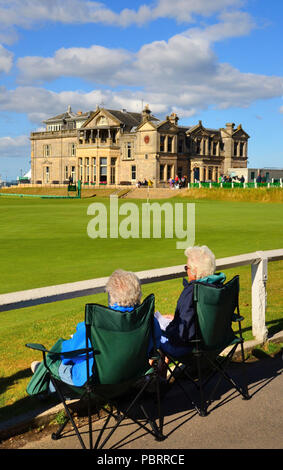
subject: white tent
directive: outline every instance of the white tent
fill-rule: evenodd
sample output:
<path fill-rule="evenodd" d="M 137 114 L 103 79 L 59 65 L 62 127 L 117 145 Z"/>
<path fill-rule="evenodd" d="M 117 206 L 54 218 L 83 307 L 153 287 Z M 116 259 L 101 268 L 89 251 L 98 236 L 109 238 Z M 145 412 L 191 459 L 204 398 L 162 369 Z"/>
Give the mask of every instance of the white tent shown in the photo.
<path fill-rule="evenodd" d="M 31 170 L 30 170 L 22 177 L 27 178 L 29 178 L 30 180 L 31 176 Z"/>

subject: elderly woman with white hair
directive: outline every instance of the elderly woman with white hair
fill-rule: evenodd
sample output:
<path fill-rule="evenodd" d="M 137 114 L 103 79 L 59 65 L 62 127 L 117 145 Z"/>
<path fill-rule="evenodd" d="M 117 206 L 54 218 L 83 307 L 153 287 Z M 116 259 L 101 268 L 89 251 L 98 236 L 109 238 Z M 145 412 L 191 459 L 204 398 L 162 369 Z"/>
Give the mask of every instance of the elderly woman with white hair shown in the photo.
<path fill-rule="evenodd" d="M 138 278 L 135 273 L 120 269 L 116 269 L 109 278 L 105 288 L 108 295 L 108 307 L 119 312 L 132 312 L 136 306 L 140 304 L 142 295 L 140 280 Z M 61 361 L 58 372 L 62 381 L 70 385 L 81 386 L 86 382 L 87 378 L 86 355 L 80 355 L 80 356 L 64 359 Z M 71 338 L 62 342 L 62 347 L 61 352 L 63 353 L 85 348 L 85 343 L 86 331 L 84 322 L 77 323 L 76 331 Z M 156 347 L 159 347 L 160 342 L 161 330 L 158 321 L 154 318 L 154 332 Z M 36 373 L 36 369 L 40 362 L 34 361 L 31 366 L 32 371 Z M 94 358 L 91 353 L 90 358 L 90 370 L 92 370 Z M 51 383 L 49 386 L 50 393 L 56 391 Z M 153 347 L 153 338 L 149 345 L 148 354 Z"/>
<path fill-rule="evenodd" d="M 206 246 L 196 246 L 185 249 L 185 255 L 187 258 L 187 262 L 185 269 L 188 277 L 188 281 L 184 278 L 183 283 L 184 288 L 178 300 L 174 316 L 166 315 L 167 318 L 171 320 L 164 331 L 162 331 L 161 342 L 161 348 L 165 354 L 167 353 L 176 356 L 180 356 L 185 354 L 191 349 L 188 345 L 188 341 L 193 339 L 195 335 L 195 330 L 193 298 L 194 284 L 197 282 L 220 285 L 225 281 L 226 277 L 224 273 L 215 273 L 216 266 L 215 257 L 211 250 Z"/>

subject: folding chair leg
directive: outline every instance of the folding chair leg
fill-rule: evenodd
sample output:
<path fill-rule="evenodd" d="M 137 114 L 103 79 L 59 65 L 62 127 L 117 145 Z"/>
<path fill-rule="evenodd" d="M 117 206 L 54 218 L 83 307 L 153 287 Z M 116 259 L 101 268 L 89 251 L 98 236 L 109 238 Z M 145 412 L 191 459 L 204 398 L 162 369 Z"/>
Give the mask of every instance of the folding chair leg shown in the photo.
<path fill-rule="evenodd" d="M 86 447 L 81 437 L 77 427 L 69 410 L 66 404 L 65 399 L 60 389 L 56 383 L 53 379 L 51 375 L 50 378 L 50 379 L 56 390 L 62 402 L 68 418 L 68 422 L 70 420 L 72 424 L 74 430 L 78 438 L 83 449 L 86 449 Z M 59 433 L 57 431 L 56 435 L 56 439 L 59 439 L 60 437 Z M 65 426 L 64 424 L 63 429 Z M 62 430 L 61 428 L 61 430 L 60 433 Z"/>
<path fill-rule="evenodd" d="M 88 405 L 88 415 L 89 433 L 89 447 L 91 450 L 93 446 L 92 431 L 92 427 L 91 410 L 91 392 L 89 386 L 87 386 Z"/>
<path fill-rule="evenodd" d="M 200 405 L 199 414 L 202 418 L 203 417 L 207 416 L 207 409 L 206 402 L 204 398 L 204 394 L 202 380 L 202 376 L 200 360 L 200 356 L 201 355 L 197 354 L 197 365 L 199 381 L 200 400 Z"/>
<path fill-rule="evenodd" d="M 166 438 L 165 437 L 162 432 L 162 428 L 163 426 L 160 428 L 158 428 L 158 427 L 154 421 L 150 419 L 145 409 L 141 404 L 140 407 L 143 413 L 151 427 L 154 436 L 157 441 L 162 441 Z M 161 427 L 161 424 L 160 425 Z"/>
<path fill-rule="evenodd" d="M 60 439 L 61 435 L 61 434 L 63 430 L 70 420 L 71 419 L 67 416 L 66 420 L 64 422 L 59 428 L 56 432 L 52 433 L 51 438 L 53 439 L 51 440 L 56 440 Z"/>
<path fill-rule="evenodd" d="M 244 385 L 243 387 L 244 391 L 242 395 L 245 400 L 247 400 L 251 398 L 251 395 L 250 397 L 247 384 L 247 380 L 245 366 L 243 370 L 244 381 Z M 242 364 L 246 363 L 245 362 L 244 349 L 243 343 L 242 341 L 241 346 Z"/>
<path fill-rule="evenodd" d="M 249 399 L 250 397 L 248 394 L 247 388 L 246 384 L 242 389 L 225 370 L 223 366 L 218 362 L 217 361 L 213 362 L 210 361 L 218 371 L 221 375 L 221 376 L 213 390 L 213 393 L 211 393 L 210 398 L 215 393 L 216 389 L 217 388 L 222 377 L 226 380 L 241 394 L 244 399 Z M 229 362 L 229 358 L 232 357 L 236 349 L 237 345 L 229 352 L 229 353 L 225 360 L 223 362 L 227 363 Z"/>

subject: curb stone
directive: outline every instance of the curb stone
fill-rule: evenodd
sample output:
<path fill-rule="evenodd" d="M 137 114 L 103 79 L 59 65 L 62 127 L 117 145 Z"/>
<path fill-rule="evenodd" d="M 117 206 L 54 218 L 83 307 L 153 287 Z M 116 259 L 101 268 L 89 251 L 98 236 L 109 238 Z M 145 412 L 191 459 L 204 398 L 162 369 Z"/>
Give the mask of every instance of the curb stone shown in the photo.
<path fill-rule="evenodd" d="M 54 406 L 46 405 L 41 407 L 34 411 L 31 411 L 25 414 L 11 419 L 5 422 L 0 423 L 0 441 L 5 440 L 17 435 L 31 430 L 38 427 L 49 424 L 55 417 L 58 413 L 64 409 L 63 404 L 58 404 Z M 283 342 L 283 330 L 268 338 L 266 342 L 255 340 L 246 341 L 244 344 L 244 349 L 246 353 L 251 352 L 256 346 L 260 346 L 266 343 L 271 342 L 276 343 Z M 235 354 L 235 358 L 237 359 L 241 353 L 240 351 Z"/>

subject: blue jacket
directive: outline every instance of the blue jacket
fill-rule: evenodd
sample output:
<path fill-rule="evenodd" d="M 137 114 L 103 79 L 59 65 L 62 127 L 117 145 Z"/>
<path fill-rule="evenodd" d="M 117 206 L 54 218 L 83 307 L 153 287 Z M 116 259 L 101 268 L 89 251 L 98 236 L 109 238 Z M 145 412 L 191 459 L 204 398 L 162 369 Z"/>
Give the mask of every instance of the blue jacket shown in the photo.
<path fill-rule="evenodd" d="M 86 354 L 82 354 L 73 358 L 62 359 L 62 364 L 72 366 L 71 371 L 72 381 L 75 386 L 82 386 L 87 380 Z M 81 322 L 77 324 L 76 331 L 73 336 L 69 340 L 65 340 L 62 344 L 62 348 L 61 353 L 65 352 L 72 351 L 85 348 L 86 332 L 85 323 Z M 158 349 L 160 344 L 161 330 L 158 322 L 154 317 L 154 330 L 155 336 L 156 346 Z M 90 370 L 92 370 L 93 364 L 94 359 L 92 353 L 90 356 Z M 124 311 L 126 307 L 120 307 L 112 306 L 109 308 L 114 308 L 115 310 Z M 152 338 L 149 347 L 148 352 L 150 352 L 153 347 L 153 342 Z M 126 308 L 128 312 L 134 309 L 132 308 Z M 91 347 L 90 343 L 88 346 Z"/>
<path fill-rule="evenodd" d="M 204 282 L 212 284 L 221 284 L 225 281 L 226 277 L 224 273 L 218 273 L 189 283 L 186 279 L 183 279 L 183 284 L 184 288 L 178 300 L 173 320 L 169 324 L 166 329 L 165 335 L 172 346 L 187 346 L 189 340 L 193 339 L 196 333 L 195 328 L 194 316 L 195 316 L 193 301 L 194 284 L 197 282 Z"/>

